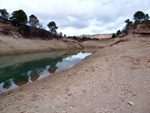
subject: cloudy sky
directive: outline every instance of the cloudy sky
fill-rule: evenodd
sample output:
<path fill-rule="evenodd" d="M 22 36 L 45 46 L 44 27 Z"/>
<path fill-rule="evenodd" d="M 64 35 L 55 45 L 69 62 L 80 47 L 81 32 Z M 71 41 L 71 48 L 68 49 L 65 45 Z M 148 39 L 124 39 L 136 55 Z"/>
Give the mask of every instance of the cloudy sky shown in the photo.
<path fill-rule="evenodd" d="M 0 0 L 0 9 L 6 8 L 9 13 L 11 13 L 16 10 L 23 9 L 29 17 L 32 13 L 33 14 L 38 17 L 39 20 L 43 25 L 45 29 L 50 21 L 55 21 L 58 27 L 59 27 L 58 32 L 62 32 L 63 34 L 70 35 L 90 34 L 94 34 L 101 33 L 99 34 L 111 33 L 115 32 L 119 29 L 121 29 L 125 26 L 124 21 L 128 18 L 132 20 L 133 14 L 137 11 L 143 11 L 144 13 L 148 13 L 150 16 L 150 0 Z"/>

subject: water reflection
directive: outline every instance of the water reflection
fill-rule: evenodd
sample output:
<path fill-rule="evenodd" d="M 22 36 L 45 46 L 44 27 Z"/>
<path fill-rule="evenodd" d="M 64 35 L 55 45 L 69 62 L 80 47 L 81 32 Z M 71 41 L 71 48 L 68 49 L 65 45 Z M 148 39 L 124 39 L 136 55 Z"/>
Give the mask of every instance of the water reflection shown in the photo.
<path fill-rule="evenodd" d="M 11 85 L 11 81 L 9 80 L 7 81 L 5 81 L 3 85 L 4 90 L 5 89 L 9 89 Z"/>
<path fill-rule="evenodd" d="M 48 70 L 51 74 L 55 73 L 58 68 L 59 67 L 55 66 L 48 69 Z"/>
<path fill-rule="evenodd" d="M 49 53 L 41 53 L 22 55 L 0 57 L 0 93 L 7 91 L 26 84 L 37 80 L 43 78 L 60 70 L 66 68 L 73 66 L 73 65 L 81 60 L 87 56 L 91 54 L 92 53 L 80 52 L 79 50 L 77 51 L 65 51 Z"/>

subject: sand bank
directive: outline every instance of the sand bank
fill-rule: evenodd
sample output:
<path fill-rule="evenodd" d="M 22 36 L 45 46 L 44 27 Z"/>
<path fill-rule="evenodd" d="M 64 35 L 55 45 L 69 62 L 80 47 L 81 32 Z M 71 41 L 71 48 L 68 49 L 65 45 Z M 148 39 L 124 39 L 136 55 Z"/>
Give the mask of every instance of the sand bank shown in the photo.
<path fill-rule="evenodd" d="M 45 51 L 49 51 L 64 50 L 75 49 L 79 49 L 83 48 L 77 43 L 77 41 L 66 39 L 65 38 L 63 39 L 58 40 L 56 39 L 47 40 L 35 39 L 31 39 L 17 38 L 11 37 L 13 36 L 0 35 L 0 55 L 16 54 L 27 53 L 41 52 Z"/>
<path fill-rule="evenodd" d="M 89 48 L 101 48 L 109 45 L 113 42 L 112 41 L 110 38 L 109 40 L 97 41 L 92 40 L 90 41 L 78 42 L 78 41 L 66 38 L 58 39 L 60 40 L 54 39 L 48 40 L 34 39 L 16 38 L 8 35 L 0 35 L 0 55 L 20 54 L 27 53 L 45 52 L 46 51 L 54 51 L 67 50 Z"/>

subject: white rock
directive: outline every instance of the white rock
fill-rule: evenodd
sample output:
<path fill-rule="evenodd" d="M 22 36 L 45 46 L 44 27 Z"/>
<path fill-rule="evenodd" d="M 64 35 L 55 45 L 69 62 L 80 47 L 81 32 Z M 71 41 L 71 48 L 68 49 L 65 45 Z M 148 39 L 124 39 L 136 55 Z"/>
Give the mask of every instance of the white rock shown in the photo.
<path fill-rule="evenodd" d="M 127 103 L 132 106 L 134 106 L 134 102 L 130 101 Z"/>

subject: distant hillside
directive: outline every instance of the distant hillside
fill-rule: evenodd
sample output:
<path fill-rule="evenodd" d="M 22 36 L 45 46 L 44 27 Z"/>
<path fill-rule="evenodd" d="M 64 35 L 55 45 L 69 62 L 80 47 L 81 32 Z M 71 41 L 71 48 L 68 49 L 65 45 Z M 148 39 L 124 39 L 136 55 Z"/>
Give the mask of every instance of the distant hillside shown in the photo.
<path fill-rule="evenodd" d="M 112 36 L 112 34 L 96 34 L 92 35 L 83 35 L 77 36 L 81 38 L 84 37 L 92 38 L 105 39 L 113 37 Z"/>

